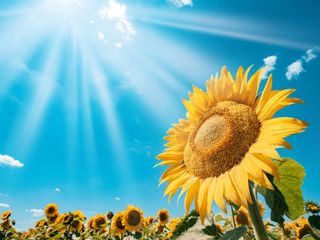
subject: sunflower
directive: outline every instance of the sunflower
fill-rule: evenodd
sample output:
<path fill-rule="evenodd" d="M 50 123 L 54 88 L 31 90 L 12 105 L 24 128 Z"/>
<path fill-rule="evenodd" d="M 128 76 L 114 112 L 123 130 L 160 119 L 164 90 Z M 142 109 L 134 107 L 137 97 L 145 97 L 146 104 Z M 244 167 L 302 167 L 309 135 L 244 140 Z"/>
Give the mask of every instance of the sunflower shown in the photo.
<path fill-rule="evenodd" d="M 261 216 L 262 214 L 262 217 L 265 213 L 265 208 L 262 202 L 260 201 L 258 201 L 258 209 Z"/>
<path fill-rule="evenodd" d="M 284 235 L 288 238 L 291 237 L 292 234 L 295 233 L 295 224 L 291 222 L 286 222 L 283 227 L 283 231 Z"/>
<path fill-rule="evenodd" d="M 6 222 L 7 218 L 8 220 L 11 215 L 11 211 L 9 210 L 6 211 L 1 214 L 1 218 L 4 222 L 5 220 Z"/>
<path fill-rule="evenodd" d="M 74 218 L 78 218 L 82 221 L 85 221 L 86 219 L 86 218 L 82 211 L 81 210 L 77 210 L 73 212 L 73 214 Z"/>
<path fill-rule="evenodd" d="M 123 221 L 124 213 L 122 212 L 118 212 L 117 214 L 113 216 L 111 226 L 112 232 L 114 232 L 116 234 L 121 234 L 125 232 L 125 226 L 123 225 Z"/>
<path fill-rule="evenodd" d="M 167 227 L 169 231 L 168 230 L 167 236 L 170 238 L 174 237 L 173 236 L 173 234 L 176 229 L 177 225 L 181 223 L 181 219 L 179 218 L 172 218 L 170 222 L 169 222 Z"/>
<path fill-rule="evenodd" d="M 77 233 L 81 232 L 82 228 L 83 230 L 83 225 L 82 221 L 78 220 L 79 219 L 75 219 L 71 222 L 70 227 L 71 225 L 71 231 L 74 232 L 79 232 Z"/>
<path fill-rule="evenodd" d="M 299 217 L 295 222 L 295 230 L 296 236 L 300 239 L 304 236 L 308 234 L 313 232 L 313 231 L 307 219 L 303 218 L 304 217 Z"/>
<path fill-rule="evenodd" d="M 320 205 L 315 202 L 311 201 L 307 201 L 305 204 L 305 210 L 310 213 L 315 214 L 319 213 L 320 211 Z"/>
<path fill-rule="evenodd" d="M 59 212 L 58 214 L 58 206 L 56 204 L 52 203 L 51 203 L 47 205 L 44 210 L 44 213 L 47 218 L 52 218 L 58 216 Z"/>
<path fill-rule="evenodd" d="M 158 217 L 158 219 L 161 225 L 165 225 L 169 220 L 170 214 L 169 216 L 169 212 L 165 209 L 160 209 L 162 210 L 159 210 L 157 215 Z"/>
<path fill-rule="evenodd" d="M 62 215 L 61 220 L 60 222 L 64 224 L 69 224 L 72 220 L 73 218 L 71 214 L 70 213 L 66 213 Z"/>
<path fill-rule="evenodd" d="M 100 230 L 98 231 L 104 230 L 106 226 L 107 220 L 105 216 L 101 214 L 98 214 L 94 219 L 93 224 L 93 228 L 96 230 Z"/>
<path fill-rule="evenodd" d="M 250 68 L 245 72 L 240 66 L 235 78 L 223 66 L 220 77 L 211 77 L 206 84 L 206 92 L 193 86 L 193 93 L 189 94 L 190 100 L 182 100 L 187 110 L 186 119 L 182 119 L 168 131 L 168 136 L 165 137 L 167 149 L 156 157 L 162 161 L 157 165 L 168 165 L 169 167 L 161 177 L 160 184 L 168 182 L 164 193 L 169 196 L 169 201 L 176 192 L 181 188 L 179 198 L 186 192 L 184 204 L 187 213 L 193 200 L 203 222 L 207 213 L 210 214 L 213 200 L 226 213 L 226 201 L 231 202 L 238 206 L 245 206 L 252 202 L 248 181 L 270 189 L 274 189 L 266 174 L 270 174 L 278 178 L 278 170 L 272 159 L 281 159 L 276 148 L 283 147 L 290 148 L 290 144 L 284 140 L 287 136 L 304 131 L 307 124 L 294 118 L 282 117 L 273 118 L 275 113 L 286 106 L 303 102 L 298 98 L 288 98 L 294 91 L 294 89 L 280 90 L 272 90 L 272 76 L 269 77 L 262 93 L 258 96 L 258 92 L 263 70 L 259 70 L 247 81 Z"/>
<path fill-rule="evenodd" d="M 42 220 L 37 221 L 35 225 L 35 227 L 43 227 L 48 225 L 47 221 L 44 219 L 40 219 Z"/>
<path fill-rule="evenodd" d="M 94 228 L 93 224 L 94 222 L 95 217 L 91 217 L 88 221 L 87 223 L 87 227 L 89 230 L 93 230 Z"/>
<path fill-rule="evenodd" d="M 154 217 L 151 216 L 144 219 L 144 225 L 147 226 L 151 226 L 152 225 L 154 221 Z"/>
<path fill-rule="evenodd" d="M 235 220 L 237 224 L 238 225 L 249 225 L 251 224 L 250 221 L 248 210 L 242 206 L 238 209 L 238 210 L 235 216 Z"/>
<path fill-rule="evenodd" d="M 143 220 L 143 214 L 142 210 L 134 206 L 128 206 L 124 213 L 123 217 L 122 222 L 125 227 L 126 230 L 131 231 L 135 231 L 139 230 L 142 226 Z"/>
<path fill-rule="evenodd" d="M 110 220 L 112 219 L 114 215 L 112 211 L 109 211 L 107 214 L 107 219 Z"/>

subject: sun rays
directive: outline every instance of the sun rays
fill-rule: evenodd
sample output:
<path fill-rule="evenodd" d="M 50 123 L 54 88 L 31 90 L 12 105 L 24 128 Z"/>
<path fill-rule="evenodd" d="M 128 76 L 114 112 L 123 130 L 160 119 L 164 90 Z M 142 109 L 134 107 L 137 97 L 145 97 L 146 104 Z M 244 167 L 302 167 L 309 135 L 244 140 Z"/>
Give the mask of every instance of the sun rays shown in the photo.
<path fill-rule="evenodd" d="M 70 179 L 74 178 L 73 165 L 78 162 L 76 140 L 82 137 L 86 154 L 83 161 L 88 171 L 88 175 L 93 176 L 99 171 L 97 145 L 101 138 L 97 139 L 97 132 L 105 133 L 103 140 L 104 151 L 110 152 L 110 158 L 105 160 L 115 164 L 123 181 L 134 177 L 131 173 L 131 156 L 126 152 L 131 142 L 126 138 L 125 125 L 129 124 L 130 116 L 122 116 L 118 111 L 119 104 L 127 104 L 117 100 L 120 90 L 125 95 L 133 96 L 141 106 L 136 110 L 138 114 L 146 112 L 157 120 L 154 124 L 159 127 L 168 116 L 173 120 L 183 114 L 183 109 L 175 95 L 183 96 L 190 84 L 208 76 L 214 66 L 218 64 L 214 57 L 198 52 L 196 48 L 160 31 L 155 26 L 162 26 L 194 32 L 291 47 L 303 48 L 306 44 L 262 36 L 242 29 L 249 27 L 239 21 L 237 30 L 230 26 L 235 22 L 226 23 L 224 16 L 208 19 L 187 13 L 178 13 L 131 5 L 127 5 L 124 12 L 123 3 L 117 5 L 117 12 L 111 12 L 113 4 L 104 6 L 97 2 L 80 0 L 44 0 L 21 4 L 19 10 L 6 9 L 0 10 L 0 17 L 9 19 L 0 36 L 0 40 L 5 43 L 0 48 L 4 54 L 0 57 L 0 63 L 8 70 L 0 74 L 0 101 L 6 101 L 7 94 L 17 94 L 13 90 L 18 85 L 24 89 L 19 91 L 24 96 L 21 100 L 23 103 L 17 119 L 13 119 L 13 129 L 4 150 L 17 148 L 20 155 L 28 156 L 33 150 L 33 146 L 42 130 L 42 123 L 48 120 L 48 110 L 53 101 L 64 114 L 65 130 L 67 154 L 65 163 L 67 166 Z M 96 129 L 96 109 L 101 113 L 104 125 L 103 129 Z M 103 41 L 96 36 L 99 32 L 103 33 Z M 34 60 L 41 54 L 41 63 Z M 109 1 L 115 3 L 119 1 Z"/>

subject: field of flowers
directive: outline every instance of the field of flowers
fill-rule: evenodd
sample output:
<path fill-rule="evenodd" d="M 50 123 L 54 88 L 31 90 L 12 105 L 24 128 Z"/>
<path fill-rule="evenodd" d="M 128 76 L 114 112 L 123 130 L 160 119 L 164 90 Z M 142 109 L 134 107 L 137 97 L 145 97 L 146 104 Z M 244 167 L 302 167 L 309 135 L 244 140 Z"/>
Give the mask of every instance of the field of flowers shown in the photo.
<path fill-rule="evenodd" d="M 145 217 L 142 209 L 135 206 L 128 206 L 123 212 L 100 214 L 87 219 L 81 211 L 69 212 L 60 214 L 57 205 L 49 204 L 44 208 L 45 218 L 37 222 L 34 227 L 25 232 L 16 231 L 14 227 L 15 221 L 11 219 L 11 211 L 2 213 L 2 222 L 0 226 L 0 239 L 201 239 L 206 235 L 208 239 L 256 239 L 260 240 L 275 239 L 320 239 L 320 206 L 315 202 L 304 200 L 301 188 L 305 174 L 304 168 L 293 159 L 280 157 L 277 148 L 291 149 L 291 145 L 286 141 L 285 137 L 303 132 L 308 125 L 305 121 L 287 117 L 274 117 L 277 111 L 287 106 L 304 102 L 300 99 L 289 97 L 295 89 L 272 90 L 272 75 L 268 78 L 262 92 L 258 93 L 264 69 L 256 71 L 249 79 L 250 68 L 245 71 L 241 66 L 235 77 L 224 67 L 220 76 L 212 77 L 206 83 L 206 92 L 194 86 L 189 100 L 183 100 L 187 110 L 186 119 L 182 119 L 169 130 L 166 138 L 165 151 L 158 155 L 159 164 L 168 167 L 160 178 L 160 184 L 167 183 L 164 193 L 171 199 L 179 191 L 179 198 L 184 195 L 185 216 L 178 218 L 171 218 L 167 210 L 161 209 L 155 217 Z M 211 208 L 214 201 L 225 214 L 213 214 Z M 201 223 L 202 229 L 193 236 L 189 234 L 194 225 Z M 269 209 L 270 215 L 266 216 L 266 205 Z M 192 205 L 196 210 L 189 211 Z"/>
<path fill-rule="evenodd" d="M 0 239 L 108 239 L 189 239 L 183 235 L 196 224 L 199 218 L 198 213 L 194 210 L 182 218 L 170 218 L 170 214 L 165 208 L 158 211 L 157 216 L 144 217 L 143 211 L 135 206 L 129 206 L 123 211 L 115 214 L 110 211 L 104 214 L 99 214 L 88 219 L 80 210 L 72 212 L 60 213 L 56 204 L 51 203 L 44 208 L 45 218 L 40 220 L 35 223 L 34 227 L 24 232 L 19 232 L 14 227 L 16 221 L 11 219 L 11 211 L 6 211 L 1 214 L 2 223 L 0 225 Z M 254 239 L 254 232 L 252 227 L 247 209 L 242 207 L 238 208 L 232 206 L 232 214 L 228 216 L 222 214 L 212 215 L 208 218 L 203 226 L 201 231 L 198 235 L 207 235 L 207 239 L 238 239 L 241 237 L 244 239 Z M 317 203 L 311 201 L 306 203 L 305 208 L 305 216 L 300 217 L 294 221 L 286 221 L 281 224 L 274 224 L 269 221 L 265 221 L 264 224 L 270 239 L 319 239 L 317 229 L 319 226 L 313 224 L 319 219 L 320 207 Z M 263 217 L 265 214 L 265 206 L 259 201 L 259 212 Z"/>

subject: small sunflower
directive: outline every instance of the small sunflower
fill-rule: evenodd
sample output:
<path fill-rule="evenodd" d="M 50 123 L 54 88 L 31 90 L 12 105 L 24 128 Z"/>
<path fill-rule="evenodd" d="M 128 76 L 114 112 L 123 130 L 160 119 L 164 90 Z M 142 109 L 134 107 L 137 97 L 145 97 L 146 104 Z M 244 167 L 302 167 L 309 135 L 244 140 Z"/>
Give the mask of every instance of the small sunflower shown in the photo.
<path fill-rule="evenodd" d="M 35 225 L 35 227 L 43 227 L 48 225 L 47 221 L 44 219 L 40 219 L 42 220 L 37 221 Z"/>
<path fill-rule="evenodd" d="M 63 223 L 63 220 L 64 214 L 59 214 L 61 215 L 58 215 L 55 221 L 55 223 Z"/>
<path fill-rule="evenodd" d="M 166 226 L 160 223 L 157 223 L 154 227 L 155 230 L 157 234 L 160 234 L 164 232 L 165 227 Z"/>
<path fill-rule="evenodd" d="M 313 232 L 312 228 L 309 223 L 308 220 L 303 217 L 299 217 L 295 222 L 295 230 L 296 236 L 300 239 L 304 236 L 308 234 Z"/>
<path fill-rule="evenodd" d="M 157 165 L 165 165 L 169 167 L 161 177 L 160 184 L 168 182 L 164 193 L 169 196 L 169 201 L 180 188 L 179 198 L 186 192 L 184 204 L 187 213 L 193 201 L 203 223 L 206 215 L 210 214 L 213 201 L 226 213 L 226 202 L 231 202 L 238 206 L 248 206 L 252 201 L 250 194 L 249 181 L 266 188 L 273 189 L 271 182 L 267 179 L 266 173 L 278 178 L 278 169 L 272 159 L 280 159 L 277 149 L 281 147 L 291 148 L 285 138 L 293 134 L 303 132 L 308 125 L 304 122 L 290 117 L 274 117 L 275 113 L 285 107 L 302 101 L 296 98 L 287 98 L 296 90 L 292 89 L 282 90 L 272 90 L 272 76 L 269 77 L 262 93 L 258 95 L 259 86 L 264 70 L 259 70 L 248 80 L 249 69 L 245 72 L 240 66 L 235 78 L 223 66 L 220 78 L 216 76 L 207 81 L 205 92 L 195 86 L 189 95 L 190 99 L 183 102 L 187 110 L 186 119 L 182 119 L 168 131 L 168 136 L 165 137 L 167 149 L 157 157 L 161 162 Z"/>
<path fill-rule="evenodd" d="M 265 213 L 265 208 L 262 202 L 260 201 L 258 201 L 258 209 L 261 216 L 263 216 Z"/>
<path fill-rule="evenodd" d="M 284 232 L 283 230 L 285 236 L 288 238 L 295 233 L 295 224 L 294 224 L 291 222 L 286 222 L 283 227 Z"/>
<path fill-rule="evenodd" d="M 165 225 L 169 220 L 170 215 L 168 211 L 166 209 L 162 209 L 160 210 L 159 210 L 157 215 L 158 217 L 158 219 L 161 225 Z"/>
<path fill-rule="evenodd" d="M 66 213 L 62 215 L 61 219 L 61 223 L 66 224 L 68 224 L 72 221 L 73 217 L 70 213 Z"/>
<path fill-rule="evenodd" d="M 91 217 L 88 221 L 87 223 L 87 227 L 89 230 L 93 230 L 94 228 L 94 221 L 95 217 Z"/>
<path fill-rule="evenodd" d="M 215 226 L 217 230 L 217 232 L 221 235 L 223 235 L 225 229 L 224 228 L 221 224 L 215 224 Z"/>
<path fill-rule="evenodd" d="M 247 209 L 242 206 L 241 206 L 238 210 L 235 216 L 235 220 L 238 225 L 250 225 L 251 223 L 250 224 L 250 219 L 249 214 Z"/>
<path fill-rule="evenodd" d="M 107 214 L 107 219 L 110 220 L 112 219 L 114 215 L 112 211 L 109 211 Z"/>
<path fill-rule="evenodd" d="M 305 205 L 305 211 L 309 212 L 310 213 L 316 214 L 320 212 L 320 207 L 318 203 L 311 201 L 307 201 Z"/>
<path fill-rule="evenodd" d="M 6 222 L 7 218 L 8 220 L 11 215 L 11 211 L 9 210 L 6 211 L 1 214 L 1 218 L 4 222 L 5 220 Z"/>
<path fill-rule="evenodd" d="M 79 232 L 77 233 L 81 232 L 82 228 L 83 230 L 83 225 L 82 221 L 78 220 L 79 219 L 75 219 L 71 222 L 70 227 L 71 225 L 71 231 L 74 232 Z"/>
<path fill-rule="evenodd" d="M 117 214 L 113 216 L 111 226 L 112 232 L 114 232 L 116 234 L 121 234 L 125 232 L 125 225 L 123 225 L 123 219 L 124 213 L 122 212 L 118 212 Z"/>
<path fill-rule="evenodd" d="M 142 225 L 143 221 L 143 214 L 142 210 L 134 206 L 128 206 L 124 213 L 123 217 L 122 222 L 125 227 L 126 230 L 131 231 L 136 231 L 140 229 Z"/>
<path fill-rule="evenodd" d="M 59 212 L 58 211 L 58 206 L 56 204 L 52 203 L 51 203 L 47 205 L 44 210 L 44 213 L 47 218 L 52 218 L 58 216 Z"/>
<path fill-rule="evenodd" d="M 82 211 L 81 210 L 77 210 L 73 212 L 73 214 L 74 218 L 78 218 L 82 221 L 85 221 L 86 219 L 86 218 Z"/>
<path fill-rule="evenodd" d="M 176 229 L 177 225 L 181 223 L 181 219 L 179 218 L 172 218 L 170 222 L 168 223 L 167 227 L 169 231 L 167 235 L 170 239 L 172 237 L 174 232 Z"/>
<path fill-rule="evenodd" d="M 94 219 L 93 224 L 93 228 L 96 230 L 104 230 L 106 226 L 107 222 L 107 220 L 105 216 L 101 214 L 98 214 Z"/>
<path fill-rule="evenodd" d="M 144 219 L 144 225 L 147 226 L 151 226 L 152 225 L 154 221 L 154 217 L 151 216 Z"/>

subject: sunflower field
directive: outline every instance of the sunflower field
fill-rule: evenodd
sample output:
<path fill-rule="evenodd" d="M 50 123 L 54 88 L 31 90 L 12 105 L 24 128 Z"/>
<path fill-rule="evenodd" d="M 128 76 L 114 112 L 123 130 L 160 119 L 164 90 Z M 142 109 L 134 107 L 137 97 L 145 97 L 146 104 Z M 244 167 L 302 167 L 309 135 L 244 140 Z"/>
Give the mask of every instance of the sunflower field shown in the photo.
<path fill-rule="evenodd" d="M 289 117 L 274 117 L 282 107 L 304 102 L 297 98 L 289 98 L 295 89 L 272 90 L 272 76 L 269 77 L 260 95 L 258 91 L 263 73 L 263 68 L 249 77 L 250 68 L 245 71 L 241 66 L 234 78 L 224 66 L 220 74 L 207 81 L 206 92 L 194 86 L 189 100 L 183 101 L 187 110 L 186 119 L 182 119 L 169 130 L 165 145 L 166 149 L 157 157 L 160 162 L 157 166 L 168 166 L 160 179 L 160 184 L 167 183 L 164 193 L 170 199 L 179 192 L 178 199 L 184 195 L 185 216 L 170 219 L 170 213 L 165 209 L 160 209 L 156 216 L 144 216 L 143 210 L 138 207 L 130 205 L 122 211 L 117 213 L 109 212 L 96 215 L 88 219 L 80 210 L 72 212 L 60 213 L 57 205 L 53 203 L 47 205 L 44 209 L 45 218 L 38 221 L 28 231 L 22 232 L 15 229 L 10 210 L 1 214 L 0 239 L 201 239 L 257 239 L 261 240 L 272 239 L 320 239 L 320 206 L 316 202 L 304 200 L 301 187 L 305 173 L 304 168 L 293 159 L 280 157 L 278 148 L 291 149 L 290 144 L 284 139 L 291 135 L 303 132 L 308 124 L 304 121 Z M 194 236 L 188 235 L 196 225 L 200 227 L 200 232 Z M 223 213 L 212 213 L 212 207 L 214 201 Z M 193 205 L 195 210 L 189 211 Z"/>

